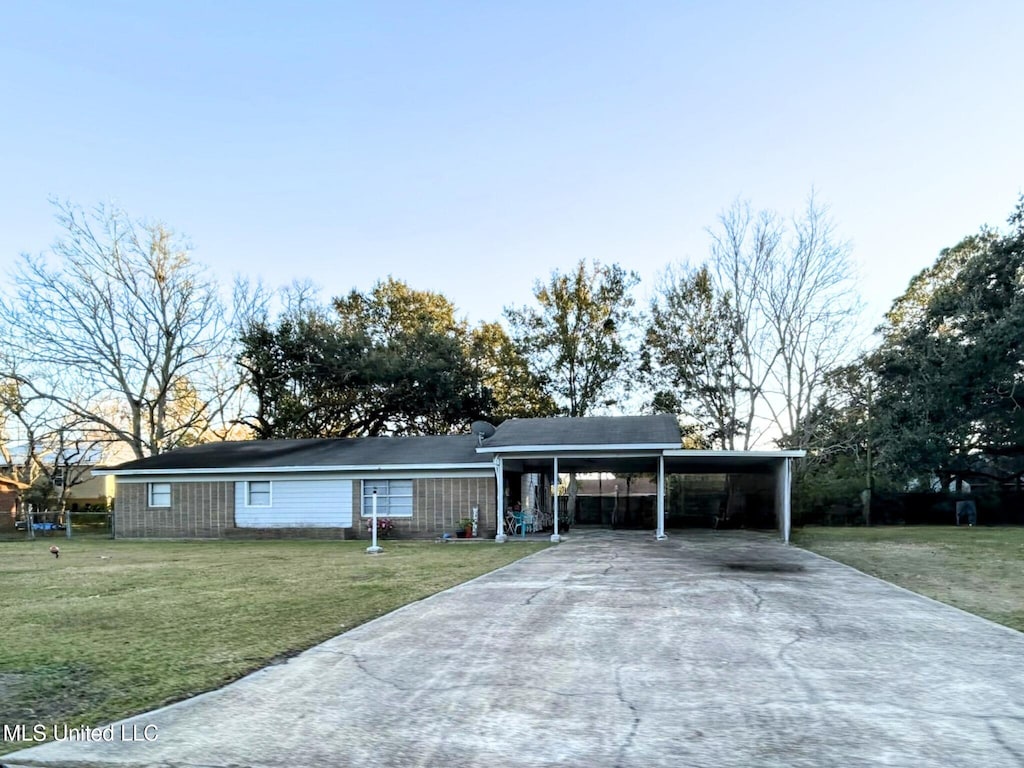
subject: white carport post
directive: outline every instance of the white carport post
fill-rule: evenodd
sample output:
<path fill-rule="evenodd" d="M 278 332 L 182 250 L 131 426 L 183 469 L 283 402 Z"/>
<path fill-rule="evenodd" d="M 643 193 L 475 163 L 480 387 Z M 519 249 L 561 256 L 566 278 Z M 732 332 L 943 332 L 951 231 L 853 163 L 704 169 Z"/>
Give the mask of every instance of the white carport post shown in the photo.
<path fill-rule="evenodd" d="M 503 543 L 507 540 L 504 530 L 504 516 L 505 510 L 503 509 L 504 491 L 504 483 L 503 462 L 500 456 L 496 455 L 494 459 L 494 463 L 496 475 L 496 489 L 497 493 L 496 502 L 496 534 L 495 541 L 498 543 Z"/>
<path fill-rule="evenodd" d="M 553 459 L 552 503 L 553 513 L 553 533 L 550 538 L 551 543 L 560 543 L 560 537 L 558 532 L 559 514 L 559 503 L 558 480 L 559 476 L 558 463 L 558 459 L 556 455 Z"/>
<path fill-rule="evenodd" d="M 665 531 L 665 492 L 664 454 L 658 456 L 658 474 L 657 497 L 657 523 L 656 540 L 663 540 L 667 538 Z"/>
<path fill-rule="evenodd" d="M 784 542 L 788 543 L 790 538 L 791 524 L 791 458 L 781 458 L 776 473 L 776 514 L 780 533 Z"/>

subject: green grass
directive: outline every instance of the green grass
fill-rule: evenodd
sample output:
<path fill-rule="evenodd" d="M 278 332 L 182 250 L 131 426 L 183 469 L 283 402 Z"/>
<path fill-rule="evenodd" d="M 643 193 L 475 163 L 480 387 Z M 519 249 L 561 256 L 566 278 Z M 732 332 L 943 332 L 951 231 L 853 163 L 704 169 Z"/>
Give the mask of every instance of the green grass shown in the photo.
<path fill-rule="evenodd" d="M 903 526 L 885 527 L 806 528 L 794 532 L 793 540 L 795 544 L 911 590 L 1024 632 L 1024 528 L 995 527 Z"/>
<path fill-rule="evenodd" d="M 386 542 L 384 555 L 366 555 L 367 542 L 287 541 L 261 542 L 136 542 L 74 539 L 42 540 L 0 544 L 0 625 L 4 642 L 0 648 L 0 724 L 62 723 L 98 725 L 212 689 L 282 657 L 286 657 L 401 606 L 477 576 L 544 548 L 542 543 L 437 544 L 430 542 Z M 47 553 L 53 542 L 62 548 L 59 560 Z M 0 753 L 20 747 L 0 742 Z"/>

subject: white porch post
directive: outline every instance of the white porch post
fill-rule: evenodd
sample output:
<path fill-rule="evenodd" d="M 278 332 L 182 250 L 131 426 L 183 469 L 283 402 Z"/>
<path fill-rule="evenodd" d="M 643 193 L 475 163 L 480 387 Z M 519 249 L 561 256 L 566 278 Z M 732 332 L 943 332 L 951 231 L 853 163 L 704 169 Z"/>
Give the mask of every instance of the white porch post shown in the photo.
<path fill-rule="evenodd" d="M 496 489 L 497 493 L 496 504 L 496 534 L 495 541 L 498 543 L 503 543 L 507 540 L 504 530 L 504 517 L 505 511 L 503 507 L 504 492 L 503 462 L 500 456 L 495 456 L 494 463 L 496 475 Z"/>
<path fill-rule="evenodd" d="M 657 523 L 656 540 L 663 540 L 667 538 L 665 531 L 665 488 L 664 455 L 659 455 L 658 460 L 657 512 Z"/>
<path fill-rule="evenodd" d="M 554 520 L 553 525 L 553 533 L 550 538 L 551 542 L 556 543 L 560 542 L 560 537 L 558 532 L 559 514 L 559 505 L 558 482 L 559 473 L 558 466 L 558 459 L 556 455 L 553 459 L 552 501 L 553 515 Z"/>
<path fill-rule="evenodd" d="M 788 543 L 790 539 L 791 525 L 791 458 L 782 458 L 776 473 L 776 514 L 780 533 L 783 541 Z"/>

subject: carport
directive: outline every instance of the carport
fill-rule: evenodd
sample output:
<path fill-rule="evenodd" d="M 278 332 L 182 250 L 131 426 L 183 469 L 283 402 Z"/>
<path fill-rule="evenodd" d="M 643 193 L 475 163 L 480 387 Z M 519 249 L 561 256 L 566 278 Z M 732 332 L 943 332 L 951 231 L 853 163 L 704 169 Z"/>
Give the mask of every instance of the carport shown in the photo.
<path fill-rule="evenodd" d="M 656 477 L 657 494 L 655 538 L 665 540 L 665 495 L 666 475 L 673 474 L 769 474 L 774 480 L 774 505 L 776 526 L 783 541 L 789 541 L 791 513 L 791 460 L 805 455 L 803 451 L 719 451 L 682 449 L 679 428 L 675 418 L 669 415 L 644 416 L 529 419 L 515 419 L 504 422 L 498 427 L 473 425 L 481 441 L 476 452 L 492 455 L 495 469 L 498 518 L 496 541 L 503 542 L 506 538 L 502 522 L 505 510 L 505 477 L 507 472 L 536 474 L 549 477 L 551 487 L 557 487 L 560 474 L 601 472 L 650 474 Z M 556 510 L 551 541 L 560 542 L 559 517 Z"/>
<path fill-rule="evenodd" d="M 792 460 L 806 456 L 804 451 L 783 450 L 775 451 L 725 451 L 670 449 L 663 451 L 659 466 L 658 485 L 659 491 L 658 514 L 660 538 L 664 536 L 664 497 L 665 475 L 670 474 L 747 474 L 770 475 L 774 481 L 774 501 L 776 525 L 783 542 L 789 542 L 791 523 Z"/>

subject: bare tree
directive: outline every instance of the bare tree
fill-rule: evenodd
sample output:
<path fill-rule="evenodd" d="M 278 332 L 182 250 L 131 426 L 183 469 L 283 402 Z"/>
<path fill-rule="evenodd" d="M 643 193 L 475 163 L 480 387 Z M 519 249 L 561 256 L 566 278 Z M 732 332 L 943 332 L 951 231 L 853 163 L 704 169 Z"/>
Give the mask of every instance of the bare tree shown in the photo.
<path fill-rule="evenodd" d="M 91 467 L 100 462 L 104 447 L 103 436 L 76 417 L 53 407 L 42 398 L 32 395 L 27 396 L 15 380 L 7 379 L 0 386 L 0 418 L 4 432 L 0 438 L 0 454 L 13 477 L 31 488 L 20 495 L 32 501 L 35 509 L 47 509 L 51 503 L 63 511 L 68 491 L 89 479 Z"/>
<path fill-rule="evenodd" d="M 44 399 L 80 420 L 95 425 L 128 446 L 137 458 L 157 454 L 195 438 L 196 430 L 223 420 L 219 411 L 238 389 L 239 381 L 223 381 L 223 372 L 230 369 L 234 331 L 217 286 L 207 271 L 191 259 L 188 244 L 162 225 L 136 222 L 117 209 L 100 206 L 87 213 L 74 205 L 57 203 L 57 218 L 64 234 L 53 247 L 51 258 L 25 255 L 15 274 L 15 294 L 0 301 L 0 322 L 8 339 L 8 354 L 16 363 L 6 372 L 35 398 Z"/>
<path fill-rule="evenodd" d="M 849 341 L 860 310 L 849 243 L 839 240 L 827 207 L 819 204 L 812 193 L 803 212 L 788 222 L 773 211 L 753 212 L 748 202 L 736 202 L 720 216 L 718 226 L 708 231 L 712 239 L 709 264 L 719 294 L 730 296 L 737 316 L 738 375 L 743 384 L 737 410 L 738 431 L 744 450 L 768 437 L 804 448 L 811 436 L 802 431 L 810 422 L 806 418 L 823 391 L 825 375 L 846 358 L 856 354 Z"/>
<path fill-rule="evenodd" d="M 740 385 L 737 389 L 735 421 L 736 441 L 744 451 L 759 441 L 767 427 L 757 416 L 763 409 L 762 400 L 777 354 L 777 346 L 773 343 L 768 321 L 763 312 L 766 294 L 770 293 L 771 276 L 780 257 L 780 246 L 783 236 L 783 226 L 777 215 L 769 211 L 753 212 L 749 203 L 737 201 L 719 217 L 719 227 L 708 230 L 712 240 L 709 264 L 718 294 L 730 297 L 735 314 L 736 378 Z"/>
<path fill-rule="evenodd" d="M 771 388 L 764 399 L 780 431 L 795 445 L 806 448 L 811 434 L 797 434 L 823 390 L 827 374 L 855 352 L 850 343 L 860 309 L 860 302 L 853 288 L 854 269 L 850 257 L 851 245 L 838 239 L 827 207 L 818 205 L 812 192 L 803 215 L 793 219 L 791 241 L 785 258 L 776 260 L 761 307 L 774 343 L 774 363 L 771 367 Z"/>

